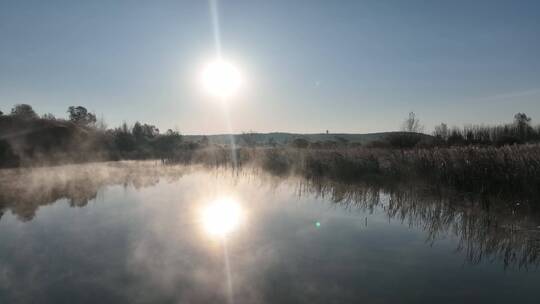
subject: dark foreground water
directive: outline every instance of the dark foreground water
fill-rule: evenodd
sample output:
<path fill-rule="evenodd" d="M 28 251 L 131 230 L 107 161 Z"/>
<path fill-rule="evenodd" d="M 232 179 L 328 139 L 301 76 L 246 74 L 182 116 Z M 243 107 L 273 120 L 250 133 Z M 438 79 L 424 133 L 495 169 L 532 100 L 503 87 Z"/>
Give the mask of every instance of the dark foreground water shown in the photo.
<path fill-rule="evenodd" d="M 526 201 L 471 197 L 420 186 L 400 185 L 345 185 L 328 181 L 310 182 L 297 178 L 280 178 L 249 170 L 237 172 L 176 167 L 162 167 L 153 163 L 115 163 L 0 172 L 0 303 L 540 303 L 540 223 L 538 214 Z"/>

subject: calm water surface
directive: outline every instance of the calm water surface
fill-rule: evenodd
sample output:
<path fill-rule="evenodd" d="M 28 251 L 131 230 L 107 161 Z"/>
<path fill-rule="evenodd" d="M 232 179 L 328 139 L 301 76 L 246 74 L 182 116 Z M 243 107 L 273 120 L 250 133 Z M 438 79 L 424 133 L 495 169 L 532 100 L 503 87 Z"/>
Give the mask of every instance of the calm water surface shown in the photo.
<path fill-rule="evenodd" d="M 0 303 L 540 303 L 540 221 L 537 212 L 524 201 L 498 201 L 480 199 L 417 187 L 393 185 L 389 186 L 347 185 L 325 181 L 313 182 L 294 177 L 278 178 L 253 170 L 238 172 L 179 167 L 164 167 L 149 162 L 69 166 L 29 170 L 3 170 L 0 175 Z"/>

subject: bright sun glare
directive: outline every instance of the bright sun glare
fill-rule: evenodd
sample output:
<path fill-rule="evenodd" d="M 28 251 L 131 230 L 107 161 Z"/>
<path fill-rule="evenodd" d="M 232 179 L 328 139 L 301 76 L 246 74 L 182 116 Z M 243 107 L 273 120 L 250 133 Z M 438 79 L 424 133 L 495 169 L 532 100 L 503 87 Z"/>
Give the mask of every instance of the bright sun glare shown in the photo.
<path fill-rule="evenodd" d="M 221 198 L 214 201 L 204 208 L 202 212 L 202 222 L 206 231 L 211 235 L 220 236 L 226 236 L 237 228 L 241 223 L 243 219 L 243 213 L 241 207 L 236 200 L 229 198 Z"/>
<path fill-rule="evenodd" d="M 242 83 L 242 79 L 240 71 L 231 63 L 224 60 L 218 59 L 207 64 L 204 68 L 202 74 L 202 84 L 207 93 L 215 97 L 224 98 L 228 98 L 234 95 L 240 87 Z"/>

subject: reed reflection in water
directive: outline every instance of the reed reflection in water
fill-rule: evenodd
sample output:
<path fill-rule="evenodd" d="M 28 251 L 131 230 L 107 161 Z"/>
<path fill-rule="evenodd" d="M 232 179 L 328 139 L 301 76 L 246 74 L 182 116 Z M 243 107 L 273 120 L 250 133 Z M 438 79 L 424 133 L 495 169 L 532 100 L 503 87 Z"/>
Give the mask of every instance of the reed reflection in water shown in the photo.
<path fill-rule="evenodd" d="M 471 297 L 470 284 L 475 281 L 474 297 L 480 300 L 517 299 L 525 303 L 537 296 L 535 284 L 540 278 L 538 267 L 540 218 L 534 201 L 472 196 L 426 185 L 369 183 L 348 185 L 327 180 L 308 180 L 296 177 L 275 177 L 255 169 L 245 168 L 241 171 L 162 165 L 150 162 L 126 162 L 94 165 L 79 165 L 29 170 L 3 170 L 0 174 L 0 204 L 3 215 L 0 224 L 0 302 L 34 302 L 39 299 L 46 303 L 86 299 L 107 302 L 233 302 L 237 303 L 304 302 L 314 303 L 368 301 L 456 302 Z"/>

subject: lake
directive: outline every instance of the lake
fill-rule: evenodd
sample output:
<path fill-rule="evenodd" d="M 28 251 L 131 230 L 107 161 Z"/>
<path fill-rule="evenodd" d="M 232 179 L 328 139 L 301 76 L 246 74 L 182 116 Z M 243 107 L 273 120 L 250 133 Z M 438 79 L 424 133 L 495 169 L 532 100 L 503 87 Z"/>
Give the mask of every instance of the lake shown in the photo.
<path fill-rule="evenodd" d="M 273 176 L 254 168 L 241 169 L 165 166 L 155 162 L 119 162 L 31 169 L 0 170 L 0 303 L 540 303 L 540 219 L 538 207 L 529 201 L 473 196 L 429 185 L 364 183 L 345 184 L 334 181 Z"/>

